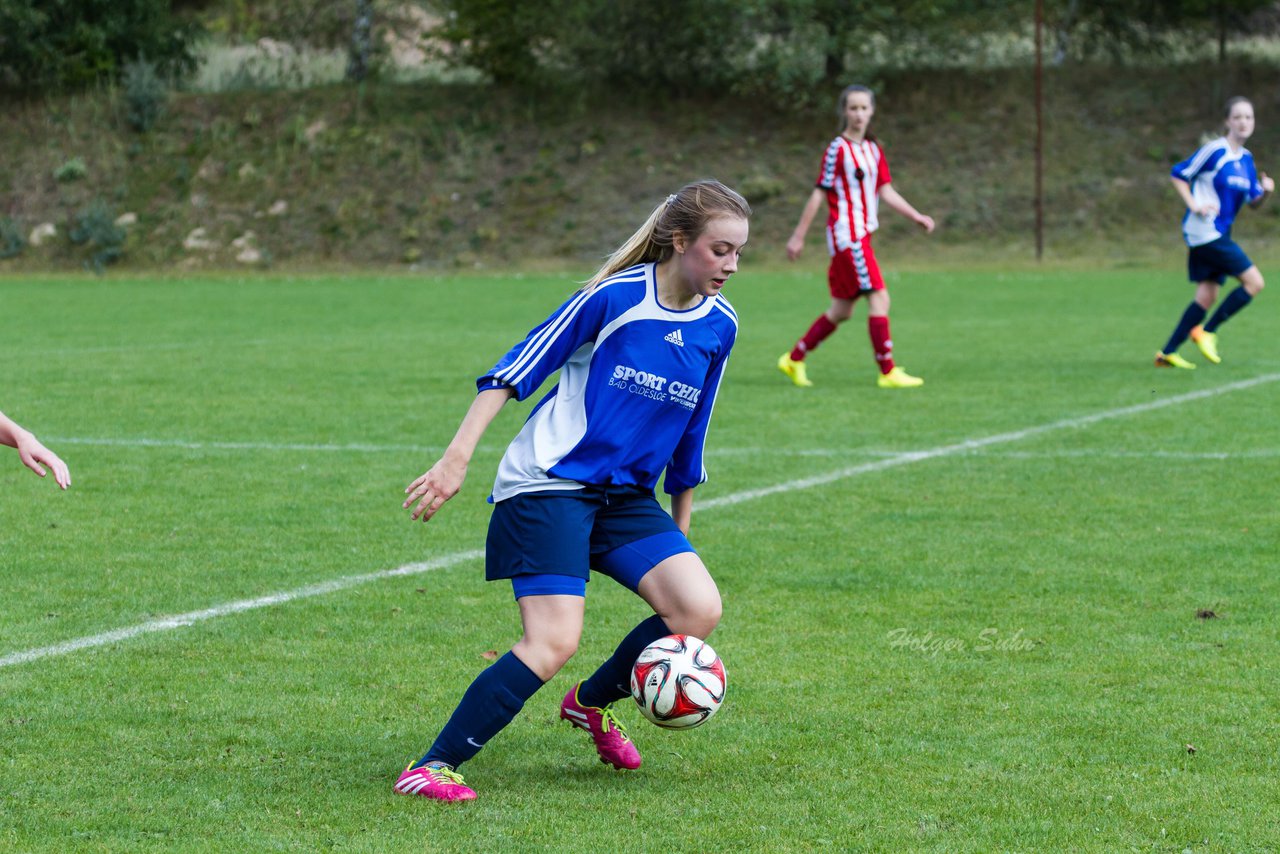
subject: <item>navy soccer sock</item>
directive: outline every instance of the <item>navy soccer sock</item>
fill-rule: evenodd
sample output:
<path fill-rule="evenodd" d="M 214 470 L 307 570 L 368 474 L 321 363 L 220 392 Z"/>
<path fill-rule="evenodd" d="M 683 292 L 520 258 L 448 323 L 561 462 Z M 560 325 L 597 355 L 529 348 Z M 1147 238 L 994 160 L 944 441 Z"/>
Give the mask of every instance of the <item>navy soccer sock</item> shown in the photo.
<path fill-rule="evenodd" d="M 1185 311 L 1169 340 L 1161 352 L 1165 354 L 1173 354 L 1187 340 L 1192 329 L 1203 321 L 1207 310 L 1193 300 Z"/>
<path fill-rule="evenodd" d="M 543 681 L 512 652 L 508 652 L 476 677 L 430 749 L 413 767 L 419 767 L 430 762 L 444 762 L 455 768 L 471 758 L 492 738 L 514 719 L 528 699 L 542 687 Z"/>
<path fill-rule="evenodd" d="M 623 640 L 609 659 L 605 661 L 595 673 L 580 685 L 577 696 L 578 702 L 585 706 L 602 707 L 630 695 L 630 677 L 632 668 L 641 651 L 651 643 L 672 633 L 661 617 L 655 614 L 637 625 Z"/>
<path fill-rule="evenodd" d="M 1242 284 L 1234 289 L 1220 305 L 1204 327 L 1205 331 L 1212 333 L 1224 322 L 1251 302 L 1252 297 Z"/>

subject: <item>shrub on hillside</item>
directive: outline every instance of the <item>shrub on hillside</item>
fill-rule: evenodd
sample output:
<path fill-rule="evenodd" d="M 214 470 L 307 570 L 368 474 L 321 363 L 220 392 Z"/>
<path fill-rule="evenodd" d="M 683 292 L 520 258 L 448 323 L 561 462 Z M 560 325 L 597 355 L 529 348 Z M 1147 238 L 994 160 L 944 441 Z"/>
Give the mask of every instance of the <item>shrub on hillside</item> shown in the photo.
<path fill-rule="evenodd" d="M 23 229 L 20 222 L 7 216 L 0 216 L 0 260 L 16 257 L 25 249 L 26 241 L 23 235 Z"/>
<path fill-rule="evenodd" d="M 52 175 L 58 183 L 67 183 L 85 178 L 88 173 L 87 166 L 81 157 L 73 157 L 55 169 Z"/>
<path fill-rule="evenodd" d="M 167 105 L 168 87 L 157 72 L 156 65 L 143 57 L 125 64 L 122 80 L 125 104 L 125 118 L 130 127 L 140 133 L 145 133 L 151 129 L 163 114 Z"/>
<path fill-rule="evenodd" d="M 85 247 L 91 254 L 84 264 L 101 274 L 106 266 L 119 260 L 124 255 L 125 230 L 115 224 L 116 216 L 110 207 L 101 199 L 96 199 L 75 215 L 68 233 L 69 239 L 73 244 Z"/>

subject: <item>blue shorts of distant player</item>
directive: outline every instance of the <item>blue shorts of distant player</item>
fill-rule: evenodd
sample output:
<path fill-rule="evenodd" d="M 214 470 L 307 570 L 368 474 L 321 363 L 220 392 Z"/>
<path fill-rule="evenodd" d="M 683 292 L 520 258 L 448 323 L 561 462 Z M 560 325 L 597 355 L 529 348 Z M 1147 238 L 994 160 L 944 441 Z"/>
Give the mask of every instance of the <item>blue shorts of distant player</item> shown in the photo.
<path fill-rule="evenodd" d="M 1188 256 L 1188 277 L 1191 282 L 1213 281 L 1221 285 L 1228 276 L 1238 277 L 1245 271 L 1252 267 L 1253 263 L 1243 250 L 1228 236 L 1224 235 L 1208 243 L 1190 248 Z"/>
<path fill-rule="evenodd" d="M 635 592 L 643 576 L 665 558 L 695 550 L 667 512 L 659 504 L 651 491 L 638 487 L 586 487 L 582 489 L 524 493 L 494 504 L 486 545 L 486 580 L 511 579 L 516 600 L 524 596 L 562 594 L 584 596 L 591 569 L 606 575 Z"/>

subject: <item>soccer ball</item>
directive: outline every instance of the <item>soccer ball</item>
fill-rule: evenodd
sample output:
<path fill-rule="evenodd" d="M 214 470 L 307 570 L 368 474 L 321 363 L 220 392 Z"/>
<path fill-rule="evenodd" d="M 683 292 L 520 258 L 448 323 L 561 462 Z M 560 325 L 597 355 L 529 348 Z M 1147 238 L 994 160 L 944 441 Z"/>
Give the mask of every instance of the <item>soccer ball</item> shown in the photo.
<path fill-rule="evenodd" d="M 631 673 L 631 692 L 643 715 L 657 726 L 673 729 L 687 729 L 700 725 L 715 713 L 723 701 L 727 683 L 723 664 L 713 649 L 701 639 L 688 635 L 670 635 L 654 642 L 644 649 L 636 660 Z"/>

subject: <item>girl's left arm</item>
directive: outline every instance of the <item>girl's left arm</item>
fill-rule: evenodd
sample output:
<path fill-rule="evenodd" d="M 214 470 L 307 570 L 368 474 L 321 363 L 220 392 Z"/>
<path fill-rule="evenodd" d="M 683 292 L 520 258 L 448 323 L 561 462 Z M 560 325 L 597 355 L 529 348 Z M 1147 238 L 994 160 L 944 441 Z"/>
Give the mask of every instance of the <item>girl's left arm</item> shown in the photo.
<path fill-rule="evenodd" d="M 935 227 L 934 219 L 919 212 L 890 184 L 885 184 L 879 188 L 880 198 L 895 211 L 919 226 L 927 233 L 932 233 Z"/>
<path fill-rule="evenodd" d="M 1275 190 L 1275 183 L 1273 179 L 1264 172 L 1259 172 L 1259 183 L 1263 191 L 1261 195 L 1249 202 L 1251 207 L 1256 208 L 1260 207 Z"/>
<path fill-rule="evenodd" d="M 689 536 L 693 499 L 694 488 L 691 487 L 671 497 L 671 515 L 677 526 L 685 536 Z"/>

